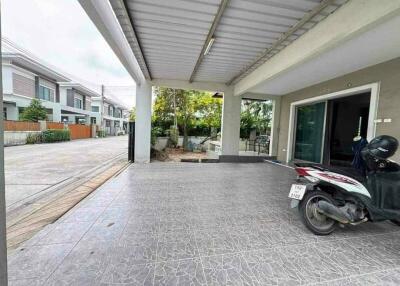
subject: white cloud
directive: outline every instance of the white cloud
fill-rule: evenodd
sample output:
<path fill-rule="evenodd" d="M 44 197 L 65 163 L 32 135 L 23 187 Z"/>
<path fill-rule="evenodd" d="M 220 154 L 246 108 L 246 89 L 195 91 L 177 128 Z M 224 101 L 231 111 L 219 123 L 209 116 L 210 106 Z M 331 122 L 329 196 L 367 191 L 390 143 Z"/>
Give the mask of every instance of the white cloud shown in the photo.
<path fill-rule="evenodd" d="M 3 35 L 45 61 L 74 76 L 82 81 L 98 85 L 125 86 L 135 86 L 134 82 L 113 52 L 79 4 L 77 0 L 2 0 L 2 29 Z M 118 99 L 126 105 L 132 106 L 134 98 L 134 88 L 132 88 L 132 96 L 115 94 Z"/>

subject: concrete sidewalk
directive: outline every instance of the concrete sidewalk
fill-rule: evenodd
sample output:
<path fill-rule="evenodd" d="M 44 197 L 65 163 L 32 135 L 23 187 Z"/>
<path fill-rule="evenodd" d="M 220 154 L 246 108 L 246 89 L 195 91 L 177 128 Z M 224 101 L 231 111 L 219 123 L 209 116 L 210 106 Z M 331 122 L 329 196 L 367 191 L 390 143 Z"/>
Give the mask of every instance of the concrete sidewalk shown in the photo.
<path fill-rule="evenodd" d="M 68 142 L 48 144 L 42 144 L 7 147 L 5 149 L 6 204 L 8 210 L 12 209 L 23 203 L 26 203 L 26 199 L 36 195 L 55 185 L 67 180 L 67 179 L 96 167 L 113 158 L 120 154 L 127 152 L 127 136 L 77 140 Z"/>
<path fill-rule="evenodd" d="M 289 209 L 288 190 L 295 176 L 294 171 L 288 168 L 265 163 L 251 164 L 221 164 L 155 163 L 144 165 L 132 165 L 117 177 L 98 189 L 58 221 L 44 229 L 9 257 L 9 277 L 11 286 L 20 285 L 182 285 L 396 285 L 400 285 L 400 228 L 390 223 L 369 223 L 337 230 L 333 235 L 323 237 L 313 236 L 301 223 L 296 210 Z"/>

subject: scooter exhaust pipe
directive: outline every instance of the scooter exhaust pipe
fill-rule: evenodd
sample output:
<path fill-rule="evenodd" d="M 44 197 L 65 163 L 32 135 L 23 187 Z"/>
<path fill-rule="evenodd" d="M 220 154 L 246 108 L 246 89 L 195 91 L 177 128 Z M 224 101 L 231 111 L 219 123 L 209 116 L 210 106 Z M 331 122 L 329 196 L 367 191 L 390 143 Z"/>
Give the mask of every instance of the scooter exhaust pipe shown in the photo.
<path fill-rule="evenodd" d="M 344 211 L 332 204 L 326 201 L 319 201 L 317 206 L 317 210 L 324 215 L 339 222 L 343 224 L 347 224 L 352 222 L 352 220 L 350 216 Z"/>

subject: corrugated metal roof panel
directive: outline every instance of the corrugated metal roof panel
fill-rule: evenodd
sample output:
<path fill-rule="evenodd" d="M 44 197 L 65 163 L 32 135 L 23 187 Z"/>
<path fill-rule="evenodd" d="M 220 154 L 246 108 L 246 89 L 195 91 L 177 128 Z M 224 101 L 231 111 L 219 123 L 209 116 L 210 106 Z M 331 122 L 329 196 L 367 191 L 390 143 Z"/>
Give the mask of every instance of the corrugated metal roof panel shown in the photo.
<path fill-rule="evenodd" d="M 320 0 L 230 0 L 214 33 L 215 41 L 209 53 L 204 57 L 195 74 L 195 80 L 204 81 L 227 82 L 245 72 L 249 72 L 288 45 L 336 10 L 348 0 L 337 0 L 332 4 L 326 7 L 277 46 L 274 44 L 290 29 L 305 17 L 309 12 L 320 4 Z M 140 46 L 145 59 L 138 59 L 140 66 L 147 66 L 154 78 L 189 80 L 206 40 L 208 34 L 222 0 L 125 0 L 127 13 L 124 13 L 119 5 L 112 5 L 117 17 L 136 56 Z M 274 45 L 273 49 L 264 56 L 264 52 Z M 135 35 L 139 41 L 139 46 L 134 44 Z M 134 28 L 134 32 L 128 28 L 131 24 Z M 116 2 L 121 0 L 110 1 Z"/>

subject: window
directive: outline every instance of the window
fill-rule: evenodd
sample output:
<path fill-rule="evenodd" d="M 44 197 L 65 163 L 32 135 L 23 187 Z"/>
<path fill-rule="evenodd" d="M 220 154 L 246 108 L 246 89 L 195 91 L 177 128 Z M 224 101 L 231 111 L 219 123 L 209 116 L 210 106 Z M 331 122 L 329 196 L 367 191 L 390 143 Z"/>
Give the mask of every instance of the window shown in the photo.
<path fill-rule="evenodd" d="M 91 124 L 96 124 L 96 117 L 91 117 Z"/>
<path fill-rule="evenodd" d="M 120 127 L 120 122 L 119 121 L 115 121 L 114 123 L 114 127 Z"/>
<path fill-rule="evenodd" d="M 66 123 L 69 121 L 69 117 L 67 116 L 61 116 L 61 122 Z"/>
<path fill-rule="evenodd" d="M 93 106 L 91 107 L 92 111 L 93 112 L 99 112 L 99 106 Z"/>
<path fill-rule="evenodd" d="M 111 127 L 111 121 L 107 120 L 105 121 L 106 123 L 106 127 Z"/>
<path fill-rule="evenodd" d="M 43 100 L 50 101 L 54 102 L 54 95 L 55 91 L 54 90 L 44 86 L 40 85 L 39 88 L 39 92 L 38 97 Z"/>
<path fill-rule="evenodd" d="M 3 107 L 3 120 L 7 120 L 7 108 L 5 107 Z"/>
<path fill-rule="evenodd" d="M 82 99 L 78 98 L 74 98 L 74 107 L 80 109 L 84 108 L 83 107 L 83 104 Z"/>

